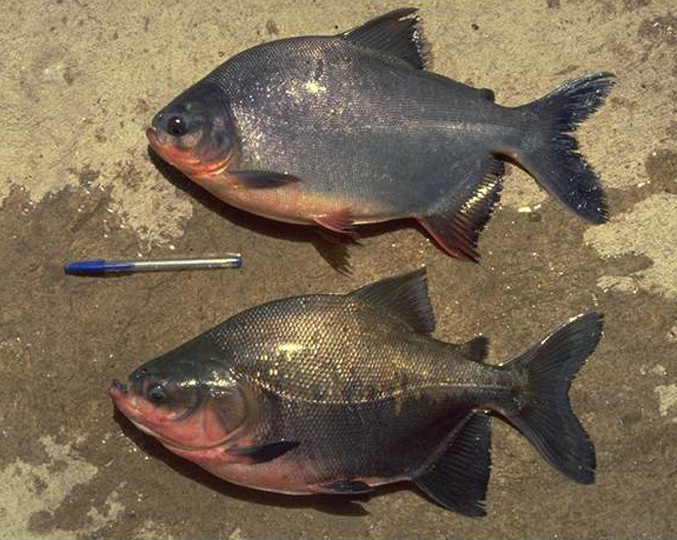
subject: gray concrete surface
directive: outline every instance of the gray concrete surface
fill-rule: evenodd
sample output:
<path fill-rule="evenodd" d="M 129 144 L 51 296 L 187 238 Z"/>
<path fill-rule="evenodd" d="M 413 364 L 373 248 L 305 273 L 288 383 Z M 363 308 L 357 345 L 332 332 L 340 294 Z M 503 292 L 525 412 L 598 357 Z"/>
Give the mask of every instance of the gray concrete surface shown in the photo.
<path fill-rule="evenodd" d="M 481 266 L 450 260 L 414 228 L 388 227 L 353 251 L 353 277 L 333 272 L 308 241 L 311 233 L 271 223 L 222 206 L 177 176 L 164 174 L 149 159 L 143 131 L 155 109 L 235 52 L 274 37 L 344 30 L 394 6 L 387 1 L 196 0 L 4 0 L 0 23 L 2 130 L 0 149 L 0 307 L 0 538 L 523 538 L 677 538 L 677 213 L 677 7 L 670 0 L 436 0 L 420 3 L 436 71 L 477 86 L 495 88 L 499 103 L 514 105 L 530 101 L 572 77 L 596 70 L 615 71 L 619 82 L 605 108 L 580 130 L 582 149 L 601 174 L 609 194 L 612 219 L 606 226 L 588 226 L 547 198 L 523 172 L 510 168 L 502 203 L 481 241 Z M 461 341 L 482 333 L 492 338 L 492 361 L 508 359 L 569 316 L 594 308 L 606 313 L 606 337 L 575 383 L 572 399 L 598 450 L 598 482 L 590 487 L 574 485 L 549 468 L 518 434 L 496 421 L 487 518 L 472 520 L 442 510 L 411 489 L 389 488 L 354 503 L 338 498 L 296 498 L 256 492 L 222 483 L 175 457 L 115 416 L 106 392 L 110 380 L 244 308 L 282 296 L 321 291 L 341 291 L 426 263 L 441 339 Z M 244 270 L 99 279 L 67 277 L 60 272 L 63 260 L 97 256 L 126 257 L 216 253 L 241 249 L 247 261 Z"/>

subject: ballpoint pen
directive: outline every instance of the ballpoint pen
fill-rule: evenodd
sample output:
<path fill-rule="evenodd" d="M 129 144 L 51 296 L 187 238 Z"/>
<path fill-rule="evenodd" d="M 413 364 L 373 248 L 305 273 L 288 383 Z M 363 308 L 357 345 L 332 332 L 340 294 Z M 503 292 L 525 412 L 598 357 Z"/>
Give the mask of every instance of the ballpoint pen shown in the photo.
<path fill-rule="evenodd" d="M 189 258 L 154 260 L 114 260 L 97 259 L 69 262 L 64 265 L 64 273 L 69 274 L 98 274 L 143 272 L 210 269 L 223 268 L 240 268 L 242 264 L 241 254 L 228 253 L 220 257 L 208 258 Z"/>

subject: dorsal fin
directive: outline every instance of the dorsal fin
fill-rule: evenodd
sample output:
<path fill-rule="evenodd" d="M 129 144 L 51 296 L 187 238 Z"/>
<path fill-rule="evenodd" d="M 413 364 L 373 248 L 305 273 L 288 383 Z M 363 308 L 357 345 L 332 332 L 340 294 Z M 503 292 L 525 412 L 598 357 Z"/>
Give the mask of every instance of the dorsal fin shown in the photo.
<path fill-rule="evenodd" d="M 503 162 L 492 156 L 486 161 L 479 162 L 467 170 L 468 178 L 466 184 L 469 188 L 464 192 L 454 194 L 453 198 L 439 201 L 426 215 L 418 218 L 422 225 L 427 229 L 442 248 L 451 255 L 463 260 L 478 261 L 477 244 L 480 233 L 491 216 L 494 206 L 499 200 L 504 169 Z M 473 183 L 473 174 L 483 178 L 477 183 Z"/>
<path fill-rule="evenodd" d="M 434 329 L 435 321 L 428 293 L 425 267 L 404 275 L 389 278 L 367 285 L 348 294 L 353 297 L 361 300 L 385 311 L 409 325 L 415 331 L 422 334 L 430 334 Z"/>
<path fill-rule="evenodd" d="M 354 44 L 377 50 L 398 58 L 406 62 L 416 69 L 425 69 L 428 56 L 428 47 L 422 35 L 420 17 L 409 17 L 417 12 L 417 8 L 402 8 L 391 11 L 360 26 L 341 34 L 343 38 Z"/>

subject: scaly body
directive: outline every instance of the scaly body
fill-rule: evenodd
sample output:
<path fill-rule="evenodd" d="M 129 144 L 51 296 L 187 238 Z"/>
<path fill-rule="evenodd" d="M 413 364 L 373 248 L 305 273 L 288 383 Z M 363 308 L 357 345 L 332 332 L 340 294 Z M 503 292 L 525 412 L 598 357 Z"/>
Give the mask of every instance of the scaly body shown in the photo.
<path fill-rule="evenodd" d="M 489 472 L 489 411 L 495 411 L 528 436 L 555 467 L 579 482 L 591 482 L 595 459 L 592 446 L 566 404 L 570 370 L 576 370 L 598 341 L 600 328 L 597 316 L 586 316 L 561 329 L 505 368 L 483 364 L 487 343 L 482 337 L 463 345 L 448 344 L 430 337 L 433 324 L 423 273 L 419 272 L 370 285 L 347 295 L 318 295 L 279 300 L 245 311 L 173 351 L 146 364 L 131 375 L 132 393 L 116 382 L 111 392 L 119 408 L 142 429 L 158 437 L 169 449 L 228 481 L 265 490 L 297 494 L 365 491 L 382 484 L 411 479 L 442 505 L 470 514 L 480 513 Z M 530 419 L 529 404 L 542 394 L 545 409 Z M 543 436 L 544 421 L 550 422 L 543 440 L 533 436 L 534 430 Z M 549 440 L 553 427 L 563 440 Z"/>

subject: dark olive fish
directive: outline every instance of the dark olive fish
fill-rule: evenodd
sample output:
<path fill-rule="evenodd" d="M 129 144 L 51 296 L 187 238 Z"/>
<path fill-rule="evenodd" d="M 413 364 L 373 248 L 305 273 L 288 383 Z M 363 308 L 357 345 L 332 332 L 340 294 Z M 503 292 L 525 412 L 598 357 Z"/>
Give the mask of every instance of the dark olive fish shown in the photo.
<path fill-rule="evenodd" d="M 117 407 L 141 430 L 154 436 L 171 451 L 194 462 L 219 477 L 235 483 L 264 490 L 293 494 L 364 492 L 385 483 L 412 481 L 441 506 L 469 515 L 484 515 L 484 502 L 490 470 L 490 414 L 494 413 L 524 434 L 546 460 L 559 471 L 580 484 L 594 482 L 595 448 L 569 406 L 568 393 L 572 379 L 600 340 L 603 319 L 596 312 L 574 318 L 503 367 L 485 364 L 488 341 L 481 337 L 464 344 L 445 343 L 431 337 L 434 322 L 423 269 L 414 273 L 377 282 L 345 295 L 310 295 L 275 301 L 244 311 L 178 348 L 141 366 L 129 376 L 130 390 L 116 380 L 109 391 Z"/>
<path fill-rule="evenodd" d="M 316 225 L 332 232 L 354 234 L 354 226 L 411 217 L 420 222 L 445 251 L 459 258 L 477 260 L 477 239 L 499 197 L 504 157 L 510 158 L 527 170 L 543 187 L 576 214 L 596 224 L 607 220 L 607 205 L 596 174 L 577 151 L 577 141 L 569 134 L 601 105 L 613 83 L 611 73 L 598 73 L 570 81 L 541 99 L 524 106 L 509 108 L 496 104 L 491 90 L 475 89 L 425 70 L 427 54 L 414 8 L 399 9 L 340 35 L 299 37 L 265 43 L 239 53 L 173 100 L 155 116 L 147 133 L 151 146 L 160 156 L 222 200 L 234 206 L 279 221 Z"/>

